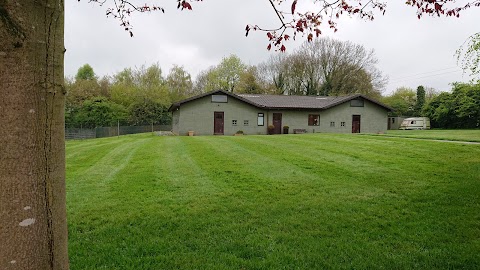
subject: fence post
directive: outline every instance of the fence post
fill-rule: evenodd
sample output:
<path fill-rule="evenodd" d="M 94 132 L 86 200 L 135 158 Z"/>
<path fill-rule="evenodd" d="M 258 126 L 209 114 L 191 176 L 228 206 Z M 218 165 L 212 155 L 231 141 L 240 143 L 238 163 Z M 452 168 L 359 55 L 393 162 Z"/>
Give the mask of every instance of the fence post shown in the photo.
<path fill-rule="evenodd" d="M 119 137 L 120 133 L 119 119 L 118 121 L 117 119 L 117 137 Z"/>

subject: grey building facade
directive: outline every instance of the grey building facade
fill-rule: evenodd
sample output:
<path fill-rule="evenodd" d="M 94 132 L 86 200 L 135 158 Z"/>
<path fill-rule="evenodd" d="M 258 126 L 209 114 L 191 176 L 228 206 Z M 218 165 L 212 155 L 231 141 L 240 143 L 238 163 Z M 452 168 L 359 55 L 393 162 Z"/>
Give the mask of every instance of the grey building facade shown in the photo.
<path fill-rule="evenodd" d="M 388 130 L 397 130 L 399 129 L 401 124 L 405 118 L 408 118 L 404 116 L 389 116 L 388 125 Z"/>
<path fill-rule="evenodd" d="M 172 113 L 172 132 L 178 135 L 186 135 L 192 131 L 196 135 L 232 135 L 240 131 L 246 134 L 253 135 L 268 134 L 268 125 L 274 125 L 273 134 L 281 134 L 286 131 L 283 127 L 288 126 L 288 133 L 377 133 L 386 131 L 388 122 L 387 113 L 392 109 L 387 106 L 360 94 L 340 97 L 297 96 L 244 94 L 238 95 L 221 90 L 217 90 L 174 103 L 169 109 Z"/>

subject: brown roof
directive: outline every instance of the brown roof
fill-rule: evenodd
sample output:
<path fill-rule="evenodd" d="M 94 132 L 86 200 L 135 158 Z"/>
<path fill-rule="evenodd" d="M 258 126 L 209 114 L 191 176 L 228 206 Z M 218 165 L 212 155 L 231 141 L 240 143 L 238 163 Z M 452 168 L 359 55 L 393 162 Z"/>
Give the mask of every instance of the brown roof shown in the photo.
<path fill-rule="evenodd" d="M 244 94 L 240 94 L 239 96 L 250 101 L 251 102 L 257 104 L 262 107 L 284 109 L 322 109 L 329 105 L 333 103 L 340 103 L 344 101 L 350 97 L 332 97 L 310 96 L 298 96 L 276 95 L 260 95 Z"/>
<path fill-rule="evenodd" d="M 270 109 L 317 109 L 324 110 L 359 97 L 370 101 L 388 110 L 392 110 L 393 109 L 375 100 L 360 94 L 345 96 L 303 96 L 281 95 L 242 94 L 235 94 L 221 90 L 218 90 L 192 97 L 173 104 L 169 109 L 169 111 L 173 111 L 182 104 L 191 101 L 207 96 L 215 94 L 225 94 L 259 108 Z"/>
<path fill-rule="evenodd" d="M 258 104 L 253 103 L 248 100 L 241 97 L 232 93 L 222 90 L 215 90 L 206 93 L 191 97 L 172 104 L 168 110 L 169 111 L 173 111 L 185 103 L 195 100 L 208 96 L 216 94 L 224 94 L 232 97 L 247 103 L 256 107 L 259 107 Z"/>

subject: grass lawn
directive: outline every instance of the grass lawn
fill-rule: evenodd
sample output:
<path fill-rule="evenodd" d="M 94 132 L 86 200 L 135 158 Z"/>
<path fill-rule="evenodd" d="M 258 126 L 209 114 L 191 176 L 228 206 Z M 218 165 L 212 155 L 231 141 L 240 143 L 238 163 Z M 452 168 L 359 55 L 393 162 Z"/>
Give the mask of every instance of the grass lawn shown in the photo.
<path fill-rule="evenodd" d="M 385 134 L 388 136 L 393 136 L 414 138 L 429 139 L 444 140 L 463 141 L 476 142 L 480 142 L 480 129 L 462 130 L 452 130 L 436 129 L 431 130 L 390 130 Z"/>
<path fill-rule="evenodd" d="M 371 136 L 313 134 L 264 136 L 245 136 L 163 137 L 144 134 L 110 138 L 67 142 L 67 204 L 71 269 L 336 269 L 340 268 L 359 269 L 478 269 L 480 262 L 480 146 Z"/>

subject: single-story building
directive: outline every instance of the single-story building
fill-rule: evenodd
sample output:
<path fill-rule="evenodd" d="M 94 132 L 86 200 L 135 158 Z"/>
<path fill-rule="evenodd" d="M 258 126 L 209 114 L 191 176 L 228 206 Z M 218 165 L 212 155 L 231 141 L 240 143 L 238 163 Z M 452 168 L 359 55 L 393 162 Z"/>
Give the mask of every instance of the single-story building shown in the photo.
<path fill-rule="evenodd" d="M 401 124 L 405 118 L 408 118 L 404 116 L 389 116 L 388 125 L 388 130 L 397 130 L 399 129 Z"/>
<path fill-rule="evenodd" d="M 172 114 L 172 130 L 175 135 L 187 135 L 189 131 L 197 135 L 232 135 L 240 131 L 246 134 L 268 134 L 268 125 L 274 125 L 273 134 L 280 134 L 285 133 L 284 127 L 288 127 L 288 133 L 317 133 L 321 132 L 340 133 L 371 133 L 386 132 L 388 120 L 387 113 L 393 109 L 375 100 L 360 94 L 334 97 L 310 96 L 267 95 L 253 94 L 235 94 L 221 90 L 217 90 L 189 98 L 172 104 L 169 110 Z"/>

